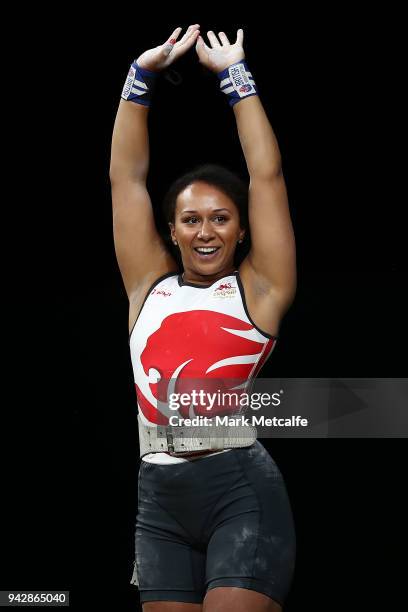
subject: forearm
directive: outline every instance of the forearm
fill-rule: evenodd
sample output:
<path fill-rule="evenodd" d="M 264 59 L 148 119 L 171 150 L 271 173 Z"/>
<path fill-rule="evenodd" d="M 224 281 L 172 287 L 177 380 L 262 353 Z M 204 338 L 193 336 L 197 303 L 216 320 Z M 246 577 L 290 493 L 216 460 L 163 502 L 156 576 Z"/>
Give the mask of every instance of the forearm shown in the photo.
<path fill-rule="evenodd" d="M 240 141 L 250 177 L 272 177 L 278 175 L 281 171 L 281 157 L 277 141 L 271 125 L 258 96 L 254 95 L 240 101 L 233 106 Z"/>
<path fill-rule="evenodd" d="M 115 121 L 112 140 L 110 171 L 110 176 L 111 182 L 116 182 L 124 180 L 128 180 L 140 182 L 146 182 L 149 164 L 149 143 L 147 119 L 148 115 L 148 107 L 143 105 L 121 99 Z"/>

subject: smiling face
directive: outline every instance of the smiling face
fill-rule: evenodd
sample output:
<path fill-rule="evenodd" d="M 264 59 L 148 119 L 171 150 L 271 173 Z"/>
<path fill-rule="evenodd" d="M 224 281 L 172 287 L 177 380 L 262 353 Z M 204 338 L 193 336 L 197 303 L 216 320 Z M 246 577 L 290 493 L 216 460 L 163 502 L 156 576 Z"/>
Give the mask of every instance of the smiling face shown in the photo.
<path fill-rule="evenodd" d="M 188 186 L 177 196 L 174 224 L 169 222 L 173 242 L 177 241 L 179 247 L 185 273 L 185 280 L 197 282 L 206 282 L 215 280 L 234 271 L 234 255 L 238 240 L 242 239 L 245 233 L 244 229 L 240 228 L 239 212 L 233 201 L 224 193 L 212 185 L 202 182 L 195 182 Z M 208 254 L 203 253 L 203 249 L 207 250 Z"/>

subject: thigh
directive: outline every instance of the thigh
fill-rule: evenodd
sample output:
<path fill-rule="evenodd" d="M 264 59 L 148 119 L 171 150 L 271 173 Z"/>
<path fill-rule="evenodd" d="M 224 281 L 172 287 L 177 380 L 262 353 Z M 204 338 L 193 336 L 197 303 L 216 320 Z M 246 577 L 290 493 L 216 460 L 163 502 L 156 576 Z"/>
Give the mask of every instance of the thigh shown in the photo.
<path fill-rule="evenodd" d="M 282 606 L 268 596 L 259 592 L 252 590 L 236 587 L 218 587 L 208 591 L 205 597 L 203 607 L 203 612 L 248 612 L 249 609 L 252 612 L 282 612 Z"/>
<path fill-rule="evenodd" d="M 213 515 L 210 527 L 212 531 L 207 548 L 206 579 L 207 591 L 221 587 L 234 587 L 256 591 L 270 598 L 278 604 L 282 606 L 291 584 L 294 571 L 296 544 L 293 516 L 284 481 L 279 469 L 264 447 L 258 441 L 248 449 L 237 449 L 233 451 L 241 470 L 241 478 L 221 499 Z"/>
<path fill-rule="evenodd" d="M 135 565 L 132 583 L 139 588 L 141 603 L 146 604 L 145 610 L 162 609 L 174 609 L 168 607 L 170 603 L 201 604 L 204 596 L 205 564 L 205 550 L 195 545 L 182 523 L 176 518 L 158 501 L 154 474 L 162 476 L 163 470 L 157 470 L 154 464 L 142 465 L 139 477 L 139 502 L 136 522 L 135 557 Z M 157 602 L 162 608 L 152 607 Z M 146 473 L 150 476 L 145 478 Z"/>
<path fill-rule="evenodd" d="M 136 559 L 137 585 L 139 590 L 141 602 L 177 602 L 201 604 L 204 597 L 205 567 L 205 553 L 197 550 L 188 545 L 175 541 L 152 538 L 146 538 L 142 536 L 136 538 Z"/>

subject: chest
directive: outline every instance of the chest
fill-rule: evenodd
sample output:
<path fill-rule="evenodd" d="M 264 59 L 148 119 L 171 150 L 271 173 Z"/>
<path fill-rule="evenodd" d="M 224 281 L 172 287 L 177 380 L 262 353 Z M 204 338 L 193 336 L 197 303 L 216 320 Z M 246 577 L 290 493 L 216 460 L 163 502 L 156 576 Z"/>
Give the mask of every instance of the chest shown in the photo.
<path fill-rule="evenodd" d="M 176 287 L 170 283 L 161 285 L 151 292 L 142 308 L 132 334 L 130 343 L 134 363 L 139 363 L 145 372 L 151 374 L 153 382 L 155 375 L 183 376 L 196 377 L 209 376 L 214 377 L 247 376 L 264 350 L 267 339 L 254 327 L 246 312 L 239 286 L 235 278 L 203 290 L 188 286 Z"/>

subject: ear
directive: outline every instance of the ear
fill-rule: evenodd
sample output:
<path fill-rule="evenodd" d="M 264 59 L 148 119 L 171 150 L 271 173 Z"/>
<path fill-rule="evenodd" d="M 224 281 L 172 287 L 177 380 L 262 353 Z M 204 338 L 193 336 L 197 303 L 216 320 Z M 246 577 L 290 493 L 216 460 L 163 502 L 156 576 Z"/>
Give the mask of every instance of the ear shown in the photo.
<path fill-rule="evenodd" d="M 175 227 L 173 223 L 172 222 L 168 222 L 168 223 L 170 230 L 171 237 L 173 244 L 176 240 L 175 231 Z"/>
<path fill-rule="evenodd" d="M 246 231 L 244 228 L 242 231 L 241 229 L 239 236 L 239 240 L 243 240 L 245 236 Z"/>

